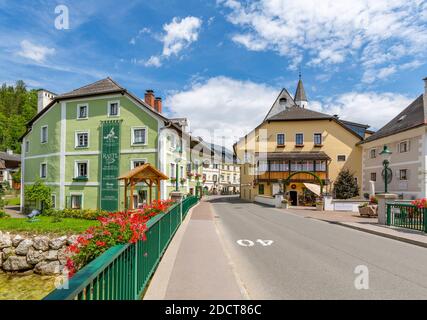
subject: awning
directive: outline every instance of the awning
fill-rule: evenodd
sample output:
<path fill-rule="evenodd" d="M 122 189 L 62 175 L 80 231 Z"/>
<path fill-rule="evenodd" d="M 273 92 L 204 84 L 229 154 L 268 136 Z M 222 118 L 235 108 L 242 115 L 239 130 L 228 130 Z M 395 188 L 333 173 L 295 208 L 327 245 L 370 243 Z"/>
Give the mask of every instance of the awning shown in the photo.
<path fill-rule="evenodd" d="M 321 196 L 321 189 L 320 185 L 309 183 L 304 183 L 305 187 L 311 191 L 318 196 Z"/>

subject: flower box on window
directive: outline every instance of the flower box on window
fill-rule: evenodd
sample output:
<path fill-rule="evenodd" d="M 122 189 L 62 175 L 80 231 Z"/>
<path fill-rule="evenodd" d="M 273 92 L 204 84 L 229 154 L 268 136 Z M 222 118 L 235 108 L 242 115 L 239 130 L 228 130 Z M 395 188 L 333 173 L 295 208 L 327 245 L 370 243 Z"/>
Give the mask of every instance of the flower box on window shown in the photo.
<path fill-rule="evenodd" d="M 73 178 L 73 181 L 80 182 L 84 182 L 88 181 L 88 177 L 82 176 L 81 177 L 77 177 Z"/>

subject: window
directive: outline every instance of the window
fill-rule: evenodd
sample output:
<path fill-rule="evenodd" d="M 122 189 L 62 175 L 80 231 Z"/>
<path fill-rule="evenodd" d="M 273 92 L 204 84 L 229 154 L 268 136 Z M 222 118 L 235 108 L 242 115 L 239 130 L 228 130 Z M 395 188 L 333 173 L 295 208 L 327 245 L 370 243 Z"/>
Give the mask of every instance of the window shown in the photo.
<path fill-rule="evenodd" d="M 172 178 L 176 178 L 175 164 L 173 163 L 171 163 L 170 168 L 170 177 Z"/>
<path fill-rule="evenodd" d="M 55 209 L 56 207 L 56 194 L 52 194 L 51 197 L 52 204 L 52 208 Z"/>
<path fill-rule="evenodd" d="M 76 142 L 75 144 L 76 148 L 87 148 L 89 145 L 89 136 L 88 132 L 77 132 L 76 135 Z"/>
<path fill-rule="evenodd" d="M 303 146 L 304 142 L 304 137 L 302 133 L 297 133 L 296 136 L 296 145 L 299 146 Z"/>
<path fill-rule="evenodd" d="M 268 161 L 259 161 L 258 164 L 258 171 L 259 173 L 268 172 Z"/>
<path fill-rule="evenodd" d="M 322 145 L 322 134 L 320 133 L 315 133 L 314 136 L 314 145 L 318 145 L 318 146 Z"/>
<path fill-rule="evenodd" d="M 409 141 L 408 140 L 400 142 L 398 146 L 399 152 L 400 153 L 404 153 L 409 151 Z"/>
<path fill-rule="evenodd" d="M 87 178 L 88 176 L 88 162 L 86 161 L 80 161 L 76 162 L 75 174 L 75 178 Z"/>
<path fill-rule="evenodd" d="M 48 141 L 48 126 L 45 126 L 41 127 L 41 143 L 47 143 Z"/>
<path fill-rule="evenodd" d="M 314 171 L 314 162 L 312 161 L 304 161 L 303 164 L 303 171 Z"/>
<path fill-rule="evenodd" d="M 135 145 L 145 145 L 147 140 L 147 139 L 146 135 L 147 131 L 145 127 L 143 128 L 132 128 L 132 144 Z"/>
<path fill-rule="evenodd" d="M 376 173 L 374 172 L 373 171 L 370 175 L 370 180 L 372 181 L 376 181 Z"/>
<path fill-rule="evenodd" d="M 40 166 L 40 178 L 45 179 L 47 176 L 47 164 L 45 163 L 41 163 Z"/>
<path fill-rule="evenodd" d="M 401 169 L 400 171 L 399 169 L 399 179 L 402 180 L 408 180 L 408 173 L 407 171 L 409 170 L 405 169 Z"/>
<path fill-rule="evenodd" d="M 71 195 L 71 208 L 74 209 L 82 209 L 83 196 L 80 194 L 73 194 L 75 195 Z"/>
<path fill-rule="evenodd" d="M 285 144 L 285 134 L 281 133 L 282 134 L 277 134 L 277 145 L 280 146 L 284 146 Z"/>
<path fill-rule="evenodd" d="M 374 148 L 375 149 L 371 149 L 370 152 L 370 157 L 371 159 L 376 158 L 376 149 Z"/>
<path fill-rule="evenodd" d="M 339 155 L 338 154 L 337 159 L 338 162 L 342 162 L 346 161 L 346 156 L 344 155 Z"/>
<path fill-rule="evenodd" d="M 285 172 L 289 170 L 289 166 L 288 162 L 280 161 L 271 161 L 270 164 L 270 170 L 273 172 Z M 266 169 L 265 171 L 267 171 Z"/>
<path fill-rule="evenodd" d="M 28 153 L 29 151 L 29 141 L 26 141 L 25 144 L 25 152 Z"/>
<path fill-rule="evenodd" d="M 323 161 L 316 161 L 315 166 L 316 164 L 316 171 L 322 172 L 326 172 L 326 161 L 322 160 Z"/>
<path fill-rule="evenodd" d="M 218 176 L 217 175 L 213 175 L 213 181 L 216 182 L 218 181 Z"/>
<path fill-rule="evenodd" d="M 88 105 L 78 105 L 77 108 L 77 119 L 88 119 Z"/>
<path fill-rule="evenodd" d="M 258 189 L 258 194 L 260 195 L 264 195 L 264 184 L 259 184 Z"/>
<path fill-rule="evenodd" d="M 291 171 L 295 172 L 299 171 L 303 171 L 304 161 L 292 161 L 291 164 Z"/>
<path fill-rule="evenodd" d="M 132 160 L 131 161 L 131 170 L 135 168 L 143 165 L 147 162 L 146 159 L 134 159 Z"/>
<path fill-rule="evenodd" d="M 119 103 L 118 101 L 108 102 L 108 116 L 119 116 Z"/>

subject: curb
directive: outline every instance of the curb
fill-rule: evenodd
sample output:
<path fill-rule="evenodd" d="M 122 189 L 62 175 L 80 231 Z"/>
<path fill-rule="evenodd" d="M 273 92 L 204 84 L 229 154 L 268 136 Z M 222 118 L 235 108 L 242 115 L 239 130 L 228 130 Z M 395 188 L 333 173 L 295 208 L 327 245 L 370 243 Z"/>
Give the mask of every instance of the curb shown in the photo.
<path fill-rule="evenodd" d="M 403 237 L 388 234 L 373 230 L 371 230 L 356 226 L 340 222 L 322 220 L 330 223 L 333 224 L 345 227 L 364 232 L 391 239 L 411 244 L 426 248 L 427 248 L 427 243 L 414 240 Z"/>

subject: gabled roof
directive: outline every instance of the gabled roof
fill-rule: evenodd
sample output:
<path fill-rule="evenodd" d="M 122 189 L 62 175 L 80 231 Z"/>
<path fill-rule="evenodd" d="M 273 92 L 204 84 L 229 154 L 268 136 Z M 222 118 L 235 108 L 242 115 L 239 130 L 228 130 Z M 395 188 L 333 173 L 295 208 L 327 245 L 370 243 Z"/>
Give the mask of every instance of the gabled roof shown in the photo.
<path fill-rule="evenodd" d="M 300 107 L 296 106 L 293 106 L 289 108 L 284 110 L 277 114 L 268 118 L 267 121 L 293 120 L 310 120 L 327 119 L 331 119 L 335 117 L 333 116 L 315 111 Z"/>
<path fill-rule="evenodd" d="M 294 101 L 308 101 L 306 95 L 302 80 L 301 81 L 301 77 L 298 82 L 298 83 L 294 99 Z"/>
<path fill-rule="evenodd" d="M 289 93 L 284 87 L 278 96 L 267 114 L 264 120 L 265 121 L 271 117 L 276 115 L 281 112 L 291 107 L 296 105 L 292 97 Z"/>
<path fill-rule="evenodd" d="M 125 91 L 127 90 L 119 85 L 109 77 L 107 78 L 100 80 L 88 85 L 81 87 L 70 92 L 59 95 L 57 98 L 61 99 L 92 95 L 113 93 Z"/>
<path fill-rule="evenodd" d="M 21 155 L 17 154 L 10 154 L 6 152 L 0 152 L 0 160 L 9 161 L 21 162 Z"/>
<path fill-rule="evenodd" d="M 407 107 L 400 113 L 394 118 L 379 130 L 369 137 L 365 139 L 362 143 L 370 142 L 384 137 L 388 136 L 414 128 L 425 124 L 425 119 L 423 101 L 423 95 L 421 95 L 416 99 Z"/>

